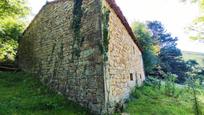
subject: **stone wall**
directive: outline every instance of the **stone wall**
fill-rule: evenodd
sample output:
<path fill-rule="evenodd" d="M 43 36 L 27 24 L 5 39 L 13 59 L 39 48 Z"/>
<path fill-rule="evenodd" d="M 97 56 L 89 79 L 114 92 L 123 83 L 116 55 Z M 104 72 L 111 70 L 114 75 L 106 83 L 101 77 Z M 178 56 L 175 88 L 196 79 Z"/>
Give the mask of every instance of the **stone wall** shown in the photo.
<path fill-rule="evenodd" d="M 139 49 L 128 32 L 126 27 L 122 24 L 116 13 L 105 0 L 56 0 L 56 1 L 46 4 L 25 31 L 19 45 L 18 56 L 19 67 L 24 71 L 33 73 L 40 77 L 41 81 L 53 89 L 64 95 L 69 99 L 89 109 L 94 113 L 99 114 L 103 114 L 107 112 L 113 112 L 114 108 L 120 103 L 122 104 L 136 85 L 141 85 L 143 80 L 145 79 L 143 67 L 142 55 Z"/>
<path fill-rule="evenodd" d="M 24 33 L 23 37 L 20 41 L 18 56 L 19 67 L 25 71 L 37 74 L 41 78 L 42 82 L 52 88 L 61 93 L 67 97 L 71 100 L 78 103 L 83 106 L 90 109 L 95 113 L 100 113 L 104 107 L 105 102 L 104 85 L 103 62 L 103 58 L 101 49 L 102 43 L 101 38 L 101 22 L 100 24 L 101 16 L 101 10 L 99 0 L 75 0 L 75 4 L 73 0 L 59 0 L 46 4 L 32 22 Z"/>
<path fill-rule="evenodd" d="M 111 109 L 113 109 L 116 105 L 124 103 L 124 100 L 128 98 L 130 93 L 134 89 L 136 85 L 140 86 L 144 80 L 145 78 L 143 64 L 142 55 L 139 49 L 129 34 L 127 30 L 124 25 L 123 25 L 113 9 L 110 7 L 108 3 L 104 1 L 104 6 L 110 11 L 109 18 L 109 32 L 108 56 L 108 60 L 106 64 L 105 76 L 106 86 L 106 97 L 107 107 Z"/>

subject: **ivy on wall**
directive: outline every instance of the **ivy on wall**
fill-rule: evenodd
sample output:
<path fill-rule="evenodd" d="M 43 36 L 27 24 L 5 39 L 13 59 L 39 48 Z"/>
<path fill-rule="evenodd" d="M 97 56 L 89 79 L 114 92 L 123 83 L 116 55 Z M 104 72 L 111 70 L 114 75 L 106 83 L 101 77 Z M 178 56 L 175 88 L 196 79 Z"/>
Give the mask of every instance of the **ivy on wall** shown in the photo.
<path fill-rule="evenodd" d="M 83 15 L 82 4 L 83 0 L 74 0 L 73 16 L 73 21 L 71 26 L 73 30 L 74 34 L 73 48 L 72 59 L 76 56 L 76 57 L 80 57 L 80 46 L 82 45 L 81 41 L 82 42 L 84 38 L 82 36 L 80 31 L 81 25 L 81 19 Z"/>
<path fill-rule="evenodd" d="M 109 38 L 109 20 L 110 10 L 105 7 L 103 7 L 102 10 L 102 15 L 103 13 L 102 18 L 102 24 L 103 38 L 103 48 L 104 60 L 107 61 L 108 60 L 107 51 L 108 53 Z"/>

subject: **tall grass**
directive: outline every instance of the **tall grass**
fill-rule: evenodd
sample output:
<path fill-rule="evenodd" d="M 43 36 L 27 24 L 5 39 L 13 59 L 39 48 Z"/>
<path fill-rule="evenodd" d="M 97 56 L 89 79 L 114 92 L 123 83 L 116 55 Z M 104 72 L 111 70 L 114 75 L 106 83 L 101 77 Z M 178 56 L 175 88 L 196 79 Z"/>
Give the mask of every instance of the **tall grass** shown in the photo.
<path fill-rule="evenodd" d="M 188 88 L 183 88 L 175 87 L 175 90 L 174 95 L 167 95 L 165 90 L 166 90 L 164 85 L 161 86 L 161 89 L 154 87 L 150 85 L 146 85 L 142 87 L 136 89 L 132 95 L 133 95 L 133 100 L 128 103 L 127 107 L 128 108 L 124 111 L 131 114 L 129 115 L 194 115 L 193 106 L 193 101 L 194 97 L 193 96 L 193 92 L 187 89 Z M 204 99 L 203 92 L 202 90 L 200 94 L 200 99 Z M 204 113 L 204 104 L 203 102 L 201 108 Z"/>

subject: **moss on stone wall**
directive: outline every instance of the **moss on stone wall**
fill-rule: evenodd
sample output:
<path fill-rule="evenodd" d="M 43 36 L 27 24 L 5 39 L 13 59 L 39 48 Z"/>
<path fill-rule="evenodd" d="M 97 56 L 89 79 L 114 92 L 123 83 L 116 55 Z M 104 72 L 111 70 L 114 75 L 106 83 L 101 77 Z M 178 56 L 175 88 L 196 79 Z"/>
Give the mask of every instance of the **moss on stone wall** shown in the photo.
<path fill-rule="evenodd" d="M 20 52 L 24 53 L 20 58 L 20 65 L 23 70 L 29 71 L 34 68 L 34 73 L 42 73 L 39 76 L 41 81 L 49 87 L 49 88 L 61 93 L 67 97 L 68 99 L 80 104 L 87 108 L 91 109 L 95 113 L 101 113 L 105 102 L 104 90 L 103 65 L 102 55 L 98 48 L 99 43 L 103 48 L 101 20 L 102 16 L 101 7 L 99 7 L 99 0 L 61 0 L 63 1 L 50 3 L 50 4 L 43 8 L 38 16 L 35 20 L 35 23 L 32 23 L 31 27 L 25 32 L 24 37 L 28 40 L 29 44 L 26 46 L 22 45 Z M 30 64 L 30 58 L 36 58 L 37 60 L 34 64 Z M 29 54 L 23 52 L 26 47 L 33 47 L 32 49 L 28 49 Z M 30 43 L 33 46 L 29 46 Z M 35 64 L 32 68 L 31 66 Z"/>
<path fill-rule="evenodd" d="M 77 58 L 80 57 L 80 47 L 82 43 L 84 38 L 82 36 L 80 31 L 81 25 L 81 19 L 83 15 L 82 4 L 83 0 L 74 0 L 73 16 L 73 21 L 71 26 L 73 30 L 74 34 L 73 45 L 72 59 L 74 59 L 75 56 Z"/>
<path fill-rule="evenodd" d="M 103 38 L 103 48 L 104 60 L 107 61 L 108 59 L 107 53 L 108 51 L 109 37 L 109 18 L 110 10 L 105 7 L 103 7 L 102 10 L 103 15 L 102 18 L 102 24 Z"/>
<path fill-rule="evenodd" d="M 60 43 L 60 51 L 58 53 L 59 58 L 62 60 L 64 58 L 63 54 L 64 56 L 63 48 L 64 50 L 64 44 L 62 43 Z"/>

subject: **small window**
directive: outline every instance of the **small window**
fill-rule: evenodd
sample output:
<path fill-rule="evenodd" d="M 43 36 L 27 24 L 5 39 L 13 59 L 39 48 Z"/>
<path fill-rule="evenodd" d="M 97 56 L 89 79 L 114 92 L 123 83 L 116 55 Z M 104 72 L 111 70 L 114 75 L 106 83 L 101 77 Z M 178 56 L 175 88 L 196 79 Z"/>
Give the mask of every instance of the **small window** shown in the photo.
<path fill-rule="evenodd" d="M 142 79 L 142 75 L 140 73 L 140 79 Z"/>
<path fill-rule="evenodd" d="M 130 73 L 130 80 L 133 81 L 133 75 L 134 74 Z"/>

